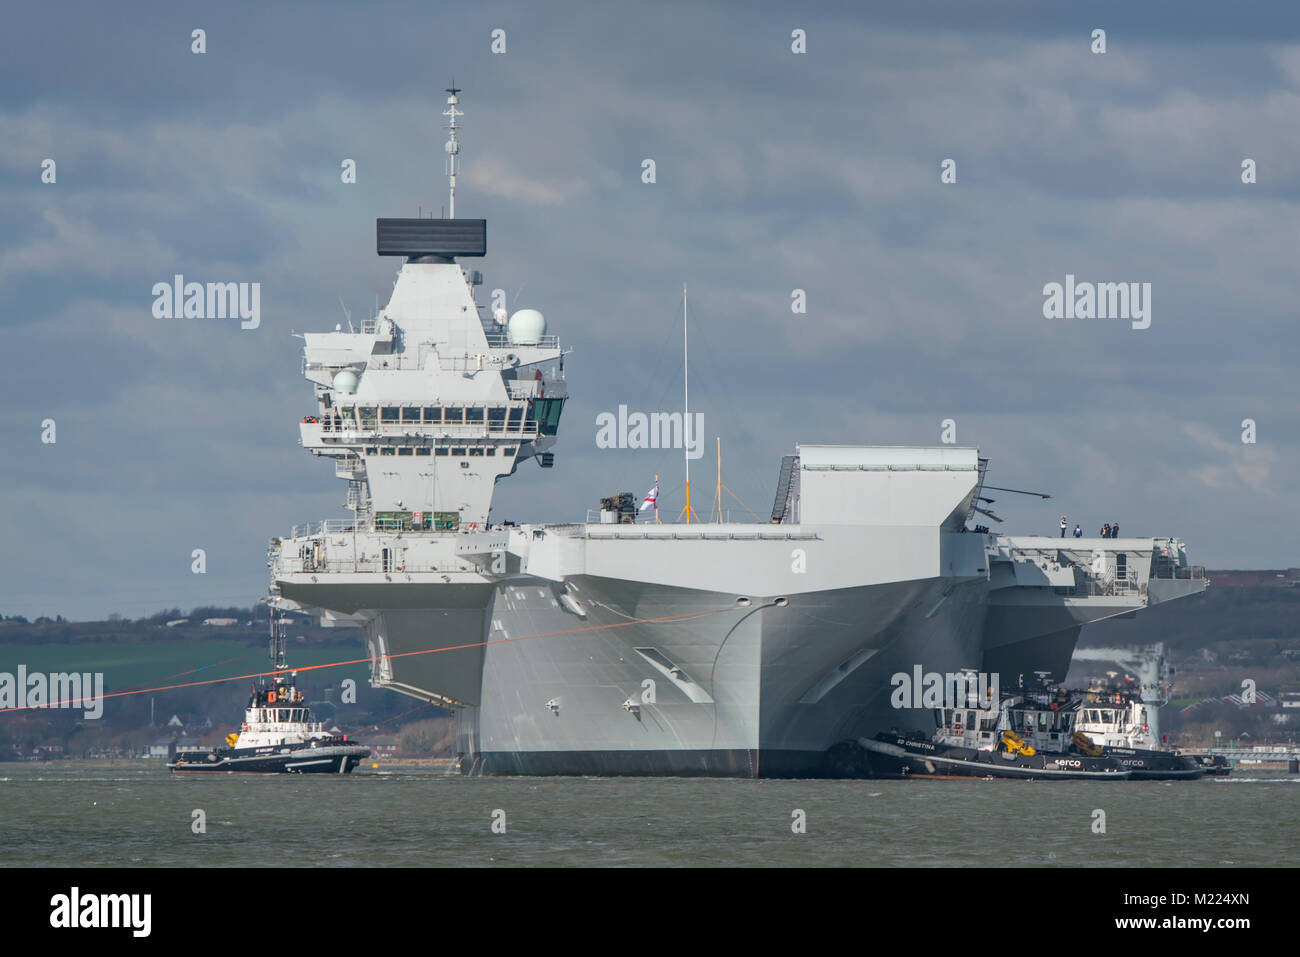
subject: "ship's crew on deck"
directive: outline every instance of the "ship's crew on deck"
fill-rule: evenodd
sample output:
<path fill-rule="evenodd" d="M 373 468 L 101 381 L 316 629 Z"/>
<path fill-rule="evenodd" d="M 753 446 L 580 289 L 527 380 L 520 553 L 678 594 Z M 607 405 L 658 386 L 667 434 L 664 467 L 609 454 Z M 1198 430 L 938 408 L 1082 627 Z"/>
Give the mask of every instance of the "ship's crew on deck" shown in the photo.
<path fill-rule="evenodd" d="M 1109 523 L 1103 524 L 1103 526 L 1100 534 L 1102 538 L 1110 538 L 1110 527 Z"/>
<path fill-rule="evenodd" d="M 1081 538 L 1083 534 L 1080 525 L 1076 523 L 1073 533 L 1073 537 L 1077 538 Z"/>
<path fill-rule="evenodd" d="M 1066 533 L 1068 525 L 1067 518 L 1066 516 L 1062 516 L 1060 520 L 1060 533 L 1062 538 L 1066 537 Z"/>
<path fill-rule="evenodd" d="M 1119 538 L 1119 526 L 1117 522 L 1112 524 L 1111 529 L 1111 538 Z"/>

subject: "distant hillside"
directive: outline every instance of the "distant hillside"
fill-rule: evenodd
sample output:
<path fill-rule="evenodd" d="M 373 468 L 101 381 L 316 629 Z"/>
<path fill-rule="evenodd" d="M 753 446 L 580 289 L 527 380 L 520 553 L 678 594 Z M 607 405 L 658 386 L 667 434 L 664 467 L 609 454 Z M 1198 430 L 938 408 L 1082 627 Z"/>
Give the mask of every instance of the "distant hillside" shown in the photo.
<path fill-rule="evenodd" d="M 1161 641 L 1169 648 L 1186 651 L 1213 647 L 1222 642 L 1253 640 L 1276 640 L 1300 648 L 1300 568 L 1283 570 L 1234 570 L 1206 571 L 1211 584 L 1205 593 L 1194 597 L 1158 605 L 1139 613 L 1134 619 L 1106 621 L 1084 627 L 1080 639 L 1080 646 L 1140 645 Z"/>

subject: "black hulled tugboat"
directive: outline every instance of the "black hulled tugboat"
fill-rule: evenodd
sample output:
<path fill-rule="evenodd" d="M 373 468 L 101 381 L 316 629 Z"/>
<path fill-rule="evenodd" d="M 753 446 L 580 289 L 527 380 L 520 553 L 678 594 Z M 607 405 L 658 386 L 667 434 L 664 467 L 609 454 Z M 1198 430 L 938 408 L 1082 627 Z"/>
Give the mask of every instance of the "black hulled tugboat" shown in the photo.
<path fill-rule="evenodd" d="M 920 776 L 993 778 L 1126 780 L 1132 771 L 1075 732 L 1076 715 L 1068 694 L 1054 689 L 1035 692 L 1024 688 L 1019 693 L 1003 696 L 995 708 L 940 708 L 935 711 L 937 730 L 931 735 L 890 731 L 836 746 L 828 756 L 833 767 L 845 772 L 855 765 L 874 777 L 915 777 Z"/>
<path fill-rule="evenodd" d="M 1167 780 L 1198 778 L 1209 772 L 1197 759 L 1174 750 L 1160 747 L 1153 726 L 1152 704 L 1143 700 L 1140 688 L 1123 685 L 1104 686 L 1100 683 L 1095 683 L 1072 703 L 1077 713 L 1076 734 L 1088 739 L 1079 746 L 1085 750 L 1090 743 L 1097 754 L 1111 756 L 1131 771 L 1132 779 Z"/>
<path fill-rule="evenodd" d="M 227 737 L 227 747 L 181 755 L 169 766 L 173 772 L 315 773 L 345 774 L 350 772 L 370 753 L 367 747 L 348 741 L 346 737 L 325 730 L 323 724 L 313 721 L 302 694 L 294 685 L 295 674 L 287 671 L 284 661 L 284 618 L 272 625 L 271 654 L 278 674 L 253 689 L 242 728 Z"/>

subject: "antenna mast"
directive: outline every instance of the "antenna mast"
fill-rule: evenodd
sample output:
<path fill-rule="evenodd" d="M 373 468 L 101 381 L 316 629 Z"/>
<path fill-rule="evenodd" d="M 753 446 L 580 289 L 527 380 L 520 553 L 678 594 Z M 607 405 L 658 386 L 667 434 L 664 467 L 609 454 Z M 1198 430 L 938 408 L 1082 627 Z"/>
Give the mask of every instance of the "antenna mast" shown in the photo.
<path fill-rule="evenodd" d="M 453 86 L 445 89 L 449 95 L 446 102 L 448 107 L 442 114 L 450 119 L 447 127 L 449 134 L 449 139 L 445 145 L 445 149 L 448 155 L 447 171 L 449 176 L 449 219 L 455 219 L 455 195 L 458 149 L 456 120 L 458 116 L 464 116 L 463 112 L 457 109 L 459 88 L 455 88 L 453 79 Z"/>

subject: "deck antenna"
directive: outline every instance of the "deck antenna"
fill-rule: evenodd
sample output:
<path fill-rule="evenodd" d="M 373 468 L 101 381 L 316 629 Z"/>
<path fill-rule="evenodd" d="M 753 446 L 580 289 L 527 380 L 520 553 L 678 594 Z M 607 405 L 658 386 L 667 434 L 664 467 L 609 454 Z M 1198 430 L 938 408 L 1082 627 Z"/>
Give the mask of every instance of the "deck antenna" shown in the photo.
<path fill-rule="evenodd" d="M 448 94 L 447 103 L 448 109 L 441 114 L 449 118 L 449 123 L 447 127 L 449 134 L 449 139 L 445 145 L 445 149 L 448 155 L 447 171 L 449 176 L 449 195 L 448 218 L 453 220 L 455 216 L 455 207 L 454 203 L 455 195 L 458 151 L 456 118 L 465 115 L 456 108 L 459 102 L 457 94 L 462 91 L 455 87 L 453 78 L 451 87 L 445 89 Z"/>
<path fill-rule="evenodd" d="M 981 488 L 984 489 L 1002 491 L 1039 497 L 1045 499 L 1051 499 L 1050 494 L 1032 491 L 1020 490 L 982 485 Z"/>
<path fill-rule="evenodd" d="M 691 422 L 689 408 L 689 352 L 687 322 L 687 285 L 683 283 L 683 331 L 684 353 L 684 416 L 683 427 L 685 474 L 685 505 L 683 511 L 687 524 L 691 523 L 693 512 L 690 502 L 690 436 Z"/>
<path fill-rule="evenodd" d="M 355 333 L 350 312 L 342 300 L 341 295 L 337 295 L 338 300 L 343 311 L 349 328 L 349 332 Z"/>

